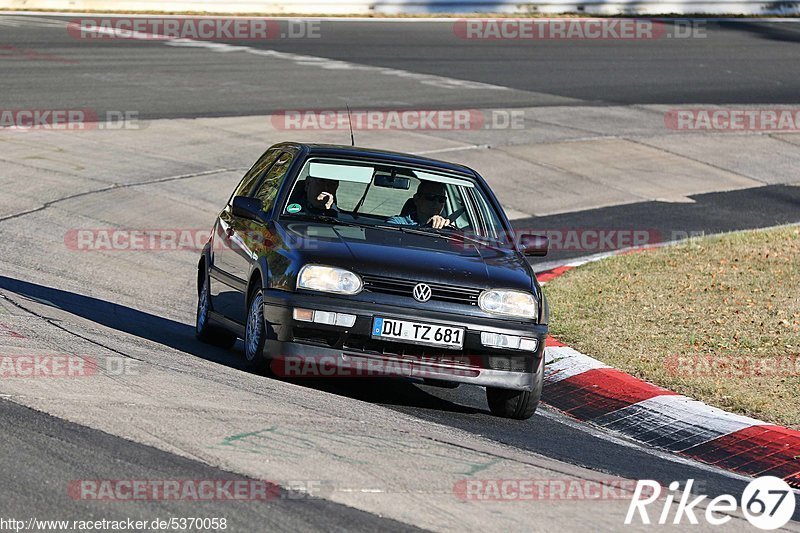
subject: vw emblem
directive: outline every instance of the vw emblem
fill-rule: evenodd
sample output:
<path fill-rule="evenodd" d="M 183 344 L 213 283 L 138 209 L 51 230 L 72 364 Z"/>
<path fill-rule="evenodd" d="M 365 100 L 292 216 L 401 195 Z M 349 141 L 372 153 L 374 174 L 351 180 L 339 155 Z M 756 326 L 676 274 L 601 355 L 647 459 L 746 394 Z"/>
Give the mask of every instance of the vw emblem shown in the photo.
<path fill-rule="evenodd" d="M 417 301 L 422 302 L 426 302 L 430 299 L 432 295 L 432 291 L 430 286 L 423 283 L 419 283 L 414 287 L 413 292 L 413 296 Z"/>

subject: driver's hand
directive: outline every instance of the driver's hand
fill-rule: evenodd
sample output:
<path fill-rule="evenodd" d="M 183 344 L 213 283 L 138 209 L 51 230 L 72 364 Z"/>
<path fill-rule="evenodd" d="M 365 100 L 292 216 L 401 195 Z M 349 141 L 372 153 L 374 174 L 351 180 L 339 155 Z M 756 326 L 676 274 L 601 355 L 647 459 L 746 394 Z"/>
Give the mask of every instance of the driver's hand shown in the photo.
<path fill-rule="evenodd" d="M 425 223 L 435 229 L 441 229 L 447 227 L 452 227 L 453 223 L 449 220 L 439 215 L 434 215 Z"/>
<path fill-rule="evenodd" d="M 334 202 L 334 198 L 333 194 L 326 192 L 321 192 L 317 198 L 317 200 L 324 203 L 326 209 L 331 209 Z"/>

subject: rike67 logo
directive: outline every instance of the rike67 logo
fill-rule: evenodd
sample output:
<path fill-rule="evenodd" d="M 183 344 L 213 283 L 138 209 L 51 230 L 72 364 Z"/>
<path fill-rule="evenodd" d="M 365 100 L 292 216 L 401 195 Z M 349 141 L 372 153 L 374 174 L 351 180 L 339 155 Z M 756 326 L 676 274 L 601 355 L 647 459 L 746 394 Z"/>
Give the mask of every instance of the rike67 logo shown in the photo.
<path fill-rule="evenodd" d="M 795 509 L 795 493 L 785 481 L 777 477 L 765 476 L 753 480 L 744 489 L 739 503 L 733 495 L 725 494 L 718 496 L 705 504 L 705 511 L 702 515 L 707 523 L 716 526 L 724 525 L 732 520 L 732 515 L 741 504 L 741 511 L 750 524 L 761 530 L 773 530 L 783 527 L 793 516 Z M 632 524 L 637 516 L 642 524 L 654 524 L 664 525 L 670 523 L 675 525 L 688 523 L 694 525 L 699 524 L 697 515 L 702 512 L 697 507 L 709 497 L 704 494 L 690 500 L 695 495 L 691 493 L 695 480 L 689 479 L 686 483 L 682 493 L 678 493 L 680 484 L 676 481 L 669 484 L 665 499 L 660 483 L 652 480 L 638 480 L 625 520 L 625 524 Z M 664 501 L 659 514 L 657 509 L 648 509 L 657 513 L 652 521 L 647 507 L 658 501 Z"/>

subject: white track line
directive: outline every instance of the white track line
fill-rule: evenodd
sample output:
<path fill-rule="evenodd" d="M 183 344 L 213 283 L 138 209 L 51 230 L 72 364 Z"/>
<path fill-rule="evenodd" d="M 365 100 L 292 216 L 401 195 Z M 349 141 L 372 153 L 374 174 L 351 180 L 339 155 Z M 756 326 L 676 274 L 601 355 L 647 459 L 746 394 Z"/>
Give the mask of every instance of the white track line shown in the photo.
<path fill-rule="evenodd" d="M 475 90 L 508 91 L 509 87 L 427 74 L 423 74 L 399 69 L 371 66 L 321 57 L 284 52 L 268 49 L 260 49 L 247 46 L 232 45 L 210 41 L 205 41 L 183 38 L 171 38 L 154 34 L 144 33 L 133 31 L 122 31 L 117 29 L 97 26 L 82 26 L 83 31 L 107 34 L 128 39 L 145 40 L 151 42 L 155 40 L 163 42 L 166 46 L 196 48 L 200 48 L 219 53 L 243 52 L 255 55 L 290 61 L 302 66 L 311 66 L 326 70 L 361 71 L 416 81 L 421 84 L 449 90 Z"/>

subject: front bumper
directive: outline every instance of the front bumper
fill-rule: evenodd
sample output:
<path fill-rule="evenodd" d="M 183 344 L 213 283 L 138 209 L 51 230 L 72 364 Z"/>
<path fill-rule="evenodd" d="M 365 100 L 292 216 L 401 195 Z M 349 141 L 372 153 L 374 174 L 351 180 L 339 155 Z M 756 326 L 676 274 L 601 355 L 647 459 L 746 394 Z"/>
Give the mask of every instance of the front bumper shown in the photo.
<path fill-rule="evenodd" d="M 307 375 L 335 377 L 373 377 L 384 376 L 471 384 L 517 390 L 533 390 L 533 373 L 543 357 L 547 326 L 529 322 L 471 316 L 462 312 L 444 313 L 440 311 L 429 311 L 375 302 L 353 301 L 346 298 L 326 295 L 267 290 L 264 294 L 264 314 L 267 331 L 264 356 L 273 360 L 271 366 L 276 373 L 291 377 Z M 371 339 L 373 320 L 376 316 L 465 328 L 464 348 L 457 350 Z M 354 325 L 348 328 L 297 321 L 292 316 L 293 308 L 300 308 L 351 314 L 357 317 Z M 487 347 L 481 344 L 481 331 L 538 339 L 538 346 L 535 353 Z"/>

